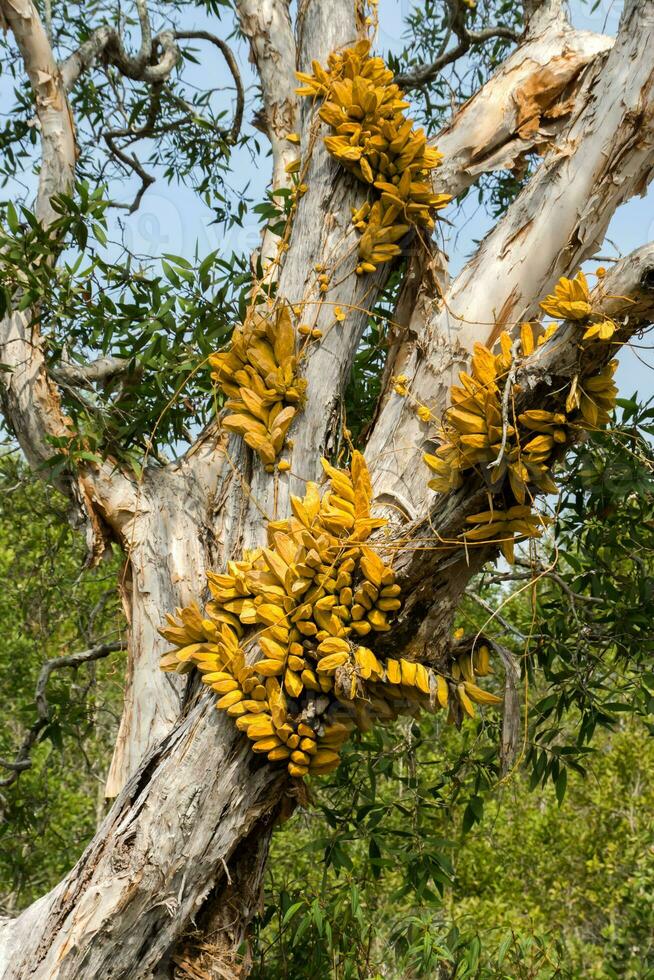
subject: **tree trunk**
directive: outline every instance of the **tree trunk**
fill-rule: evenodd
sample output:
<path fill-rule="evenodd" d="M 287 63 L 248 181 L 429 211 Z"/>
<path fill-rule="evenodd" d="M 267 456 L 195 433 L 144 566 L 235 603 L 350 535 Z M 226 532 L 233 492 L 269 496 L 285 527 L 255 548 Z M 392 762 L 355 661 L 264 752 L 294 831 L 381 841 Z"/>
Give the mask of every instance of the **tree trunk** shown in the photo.
<path fill-rule="evenodd" d="M 129 628 L 129 659 L 123 712 L 106 788 L 106 796 L 114 797 L 137 770 L 149 748 L 158 743 L 170 730 L 179 716 L 184 680 L 177 675 L 165 674 L 159 670 L 159 659 L 169 646 L 158 632 L 164 622 L 166 613 L 196 600 L 206 590 L 206 570 L 221 566 L 231 554 L 230 530 L 221 526 L 222 508 L 217 505 L 216 495 L 224 474 L 225 457 L 218 447 L 212 449 L 200 465 L 191 466 L 186 458 L 174 466 L 147 470 L 141 483 L 133 488 L 128 504 L 129 510 L 105 511 L 104 519 L 117 532 L 126 555 L 126 564 L 119 583 Z"/>
<path fill-rule="evenodd" d="M 386 265 L 371 276 L 355 276 L 357 238 L 349 210 L 363 199 L 363 189 L 328 156 L 311 105 L 292 101 L 296 53 L 284 0 L 242 1 L 239 14 L 261 76 L 277 184 L 285 181 L 285 127 L 299 125 L 308 188 L 297 210 L 287 252 L 280 256 L 270 235 L 262 246 L 279 298 L 302 308 L 302 320 L 324 333 L 301 364 L 308 386 L 308 404 L 295 423 L 290 473 L 269 475 L 236 436 L 228 439 L 215 424 L 177 464 L 148 468 L 140 485 L 108 465 L 82 471 L 74 484 L 97 543 L 113 536 L 126 552 L 126 569 L 121 581 L 130 629 L 130 656 L 124 712 L 107 788 L 116 803 L 74 869 L 56 888 L 0 930 L 0 979 L 169 977 L 175 964 L 197 963 L 216 976 L 238 976 L 248 968 L 236 954 L 256 909 L 272 825 L 298 798 L 284 773 L 258 758 L 206 689 L 159 672 L 158 661 L 166 645 L 157 632 L 166 612 L 205 596 L 205 574 L 264 540 L 266 519 L 288 516 L 289 497 L 320 473 L 320 456 L 338 450 L 344 388 L 370 310 L 389 272 Z M 447 497 L 431 494 L 421 457 L 431 433 L 389 381 L 400 370 L 411 378 L 412 394 L 440 418 L 454 373 L 466 365 L 474 341 L 491 342 L 500 328 L 530 314 L 557 278 L 591 255 L 618 204 L 647 185 L 654 164 L 651 86 L 654 81 L 654 21 L 651 3 L 628 3 L 617 42 L 570 29 L 554 1 L 533 7 L 530 34 L 479 93 L 456 113 L 436 142 L 447 154 L 436 189 L 457 194 L 485 172 L 510 166 L 536 147 L 545 157 L 536 174 L 463 272 L 448 284 L 444 258 L 420 250 L 410 266 L 419 281 L 407 284 L 401 318 L 408 328 L 394 342 L 384 390 L 366 451 L 379 507 L 387 507 L 395 525 L 378 546 L 393 556 L 405 603 L 393 630 L 379 647 L 427 663 L 439 663 L 447 651 L 453 614 L 470 577 L 495 550 L 440 546 L 458 538 L 466 517 L 486 501 L 484 489 L 472 482 Z M 23 332 L 19 345 L 5 323 L 0 360 L 11 343 L 16 371 L 5 393 L 5 409 L 35 466 L 47 458 L 47 445 L 34 434 L 63 423 L 40 349 Z M 359 26 L 352 0 L 309 0 L 301 5 L 295 43 L 300 69 L 356 38 Z M 626 333 L 650 321 L 654 305 L 646 274 L 654 265 L 651 247 L 617 267 L 606 280 L 615 296 L 635 298 Z M 571 371 L 577 334 L 563 331 L 555 360 L 546 344 L 536 367 L 544 374 Z M 22 355 L 47 396 L 18 397 L 15 384 Z M 319 290 L 315 265 L 330 269 L 329 292 Z M 197 941 L 196 931 L 213 934 L 213 948 Z M 349 312 L 344 323 L 334 319 L 336 305 Z"/>

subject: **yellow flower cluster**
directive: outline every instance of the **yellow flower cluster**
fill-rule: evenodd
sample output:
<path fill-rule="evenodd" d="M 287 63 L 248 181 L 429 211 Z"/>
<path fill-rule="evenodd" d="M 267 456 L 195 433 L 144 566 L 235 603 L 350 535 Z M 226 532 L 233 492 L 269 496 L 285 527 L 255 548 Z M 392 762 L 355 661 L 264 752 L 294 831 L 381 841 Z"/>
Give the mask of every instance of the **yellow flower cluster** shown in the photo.
<path fill-rule="evenodd" d="M 450 200 L 450 195 L 434 194 L 429 175 L 439 164 L 441 156 L 435 148 L 428 146 L 425 132 L 403 113 L 408 105 L 382 58 L 370 56 L 370 41 L 362 40 L 350 48 L 329 55 L 327 70 L 314 60 L 311 74 L 298 72 L 297 77 L 304 84 L 296 90 L 299 95 L 324 99 L 319 112 L 320 118 L 331 127 L 333 135 L 325 138 L 325 144 L 330 154 L 363 182 L 376 190 L 374 199 L 353 210 L 353 223 L 360 233 L 358 274 L 374 271 L 378 265 L 391 260 L 401 252 L 398 242 L 414 227 L 434 228 L 433 214 Z"/>
<path fill-rule="evenodd" d="M 223 419 L 224 428 L 241 435 L 249 446 L 256 451 L 267 468 L 271 469 L 282 448 L 290 425 L 304 399 L 307 381 L 298 377 L 295 332 L 288 306 L 281 305 L 267 316 L 256 310 L 249 312 L 243 324 L 235 329 L 229 349 L 211 356 L 212 377 L 228 397 L 225 407 L 232 412 Z"/>
<path fill-rule="evenodd" d="M 598 312 L 594 312 L 592 308 L 589 287 L 584 273 L 580 270 L 574 280 L 562 277 L 557 284 L 553 293 L 540 303 L 541 309 L 555 320 L 587 321 L 587 328 L 583 336 L 583 340 L 599 339 L 605 341 L 611 339 L 617 329 L 615 321 Z"/>
<path fill-rule="evenodd" d="M 613 376 L 618 364 L 617 360 L 612 360 L 595 375 L 583 378 L 575 377 L 566 399 L 566 412 L 570 414 L 578 412 L 580 417 L 576 420 L 576 425 L 581 428 L 594 429 L 607 425 L 610 420 L 610 415 L 614 408 L 617 395 L 617 388 L 613 381 Z"/>
<path fill-rule="evenodd" d="M 509 564 L 514 564 L 514 548 L 516 535 L 528 538 L 540 537 L 545 527 L 551 523 L 551 519 L 542 514 L 533 513 L 529 505 L 515 505 L 505 510 L 492 509 L 472 515 L 466 518 L 467 523 L 474 525 L 472 529 L 464 532 L 463 537 L 465 541 L 482 542 L 495 541 Z"/>
<path fill-rule="evenodd" d="M 538 324 L 523 324 L 516 342 L 504 331 L 495 352 L 480 344 L 475 344 L 470 373 L 460 372 L 460 385 L 451 388 L 451 404 L 438 431 L 439 447 L 435 453 L 424 454 L 425 461 L 434 474 L 428 485 L 435 491 L 446 492 L 461 487 L 467 472 L 476 471 L 483 477 L 499 507 L 466 518 L 473 527 L 462 535 L 466 541 L 497 541 L 509 562 L 513 560 L 515 536 L 538 537 L 549 521 L 541 515 L 532 513 L 530 505 L 536 493 L 557 493 L 557 488 L 550 471 L 559 449 L 569 442 L 572 431 L 593 428 L 607 424 L 618 392 L 612 380 L 617 364 L 614 360 L 593 375 L 574 377 L 564 409 L 534 409 L 516 414 L 512 397 L 520 390 L 514 385 L 507 391 L 516 351 L 525 358 L 554 333 L 558 323 L 545 328 Z M 609 339 L 617 329 L 614 322 L 593 311 L 586 279 L 581 272 L 573 280 L 562 278 L 551 295 L 540 304 L 545 313 L 555 318 L 579 321 L 587 326 L 582 340 Z"/>
<path fill-rule="evenodd" d="M 454 657 L 450 670 L 451 676 L 451 684 L 456 693 L 456 697 L 464 713 L 471 717 L 475 716 L 474 703 L 492 705 L 501 704 L 501 699 L 479 687 L 475 682 L 478 677 L 483 677 L 493 673 L 490 662 L 490 650 L 487 643 L 483 642 L 467 648 Z M 451 703 L 449 721 L 456 721 Z M 454 635 L 457 640 L 464 630 L 456 630 Z"/>
<path fill-rule="evenodd" d="M 530 483 L 542 492 L 557 492 L 549 471 L 549 460 L 556 445 L 567 442 L 566 417 L 562 413 L 539 410 L 531 410 L 520 414 L 512 425 L 507 421 L 505 434 L 502 401 L 504 385 L 513 363 L 513 343 L 508 333 L 503 332 L 499 340 L 499 351 L 494 353 L 480 343 L 475 345 L 470 374 L 462 371 L 459 376 L 461 386 L 451 387 L 451 406 L 446 413 L 438 434 L 441 444 L 435 454 L 425 454 L 425 461 L 436 475 L 429 483 L 430 488 L 443 493 L 462 486 L 464 472 L 478 467 L 492 490 L 499 488 L 508 478 L 512 493 L 519 504 L 524 504 Z M 522 324 L 520 346 L 523 357 L 532 354 L 535 344 L 531 324 Z M 524 441 L 517 438 L 520 430 L 528 432 Z"/>
<path fill-rule="evenodd" d="M 375 719 L 388 722 L 402 713 L 416 713 L 422 707 L 433 710 L 448 705 L 448 680 L 424 665 L 401 658 L 381 660 L 359 640 L 390 630 L 389 620 L 401 607 L 400 591 L 392 570 L 364 541 L 385 522 L 370 515 L 371 487 L 363 456 L 354 452 L 350 471 L 339 470 L 322 461 L 331 486 L 321 497 L 317 484 L 307 483 L 305 498 L 291 497 L 292 518 L 268 523 L 268 547 L 247 552 L 241 561 L 229 562 L 226 574 L 209 574 L 211 597 L 203 616 L 195 605 L 179 611 L 161 632 L 176 648 L 162 657 L 162 670 L 185 672 L 196 666 L 205 682 L 220 697 L 216 706 L 235 719 L 235 725 L 251 739 L 254 752 L 265 754 L 271 762 L 285 762 L 292 777 L 325 773 L 338 766 L 340 748 L 355 727 L 367 729 Z M 498 701 L 466 678 L 453 684 L 452 692 L 466 708 L 462 697 L 485 704 Z M 264 658 L 249 664 L 247 653 L 258 644 Z M 245 627 L 255 627 L 255 632 L 246 638 Z"/>

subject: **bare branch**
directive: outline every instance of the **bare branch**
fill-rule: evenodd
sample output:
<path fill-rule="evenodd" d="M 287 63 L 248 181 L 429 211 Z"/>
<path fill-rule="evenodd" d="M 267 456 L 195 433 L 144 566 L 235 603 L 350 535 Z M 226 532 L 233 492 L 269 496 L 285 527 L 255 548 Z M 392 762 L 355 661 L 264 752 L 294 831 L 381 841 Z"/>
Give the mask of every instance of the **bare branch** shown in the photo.
<path fill-rule="evenodd" d="M 79 364 L 66 360 L 58 364 L 48 372 L 55 382 L 71 386 L 89 387 L 95 382 L 103 382 L 125 373 L 129 367 L 130 361 L 127 359 L 108 355 L 97 359 L 87 364 Z"/>
<path fill-rule="evenodd" d="M 141 29 L 141 43 L 139 51 L 134 61 L 134 66 L 143 70 L 152 54 L 152 38 L 149 14 L 146 0 L 135 0 Z"/>
<path fill-rule="evenodd" d="M 516 758 L 520 735 L 520 701 L 517 683 L 519 679 L 519 669 L 510 650 L 494 639 L 491 644 L 499 654 L 503 664 L 505 672 L 504 694 L 503 701 L 503 720 L 500 744 L 500 770 L 502 776 L 506 775 L 512 767 Z"/>
<path fill-rule="evenodd" d="M 129 215 L 138 210 L 142 199 L 148 187 L 155 183 L 156 178 L 145 170 L 135 153 L 129 154 L 115 143 L 116 139 L 123 137 L 129 137 L 131 141 L 145 137 L 150 132 L 147 125 L 136 130 L 132 128 L 108 130 L 103 133 L 104 139 L 111 154 L 123 164 L 127 171 L 135 173 L 141 179 L 141 184 L 133 200 L 129 203 L 111 202 L 113 208 L 125 209 Z"/>
<path fill-rule="evenodd" d="M 489 616 L 489 621 L 494 620 L 506 631 L 512 634 L 521 641 L 526 641 L 526 636 L 517 627 L 502 616 L 496 609 L 480 596 L 472 589 L 467 589 L 466 594 L 476 602 Z"/>
<path fill-rule="evenodd" d="M 270 139 L 273 153 L 273 167 L 272 188 L 287 186 L 289 180 L 284 167 L 299 155 L 297 149 L 287 142 L 286 136 L 299 130 L 299 114 L 298 99 L 295 93 L 296 46 L 292 28 L 287 0 L 237 0 L 237 12 L 241 28 L 250 42 L 252 60 L 256 64 L 261 84 L 264 106 L 266 132 Z"/>
<path fill-rule="evenodd" d="M 40 733 L 49 723 L 51 715 L 46 693 L 49 679 L 53 671 L 64 668 L 76 669 L 86 663 L 93 662 L 106 657 L 111 653 L 124 649 L 124 645 L 120 640 L 99 644 L 87 650 L 68 656 L 54 658 L 46 662 L 41 668 L 35 690 L 35 700 L 37 712 L 37 719 L 26 733 L 13 761 L 0 759 L 0 766 L 10 771 L 10 775 L 0 780 L 0 786 L 9 786 L 18 779 L 20 773 L 31 767 L 30 753 Z"/>
<path fill-rule="evenodd" d="M 603 604 L 607 601 L 600 597 L 587 595 L 576 592 L 572 589 L 558 573 L 539 564 L 535 566 L 517 559 L 515 564 L 520 567 L 530 569 L 529 574 L 518 576 L 506 575 L 507 579 L 517 579 L 528 580 L 532 578 L 546 578 L 556 583 L 559 587 L 571 600 L 573 604 L 577 601 L 592 604 Z"/>
<path fill-rule="evenodd" d="M 457 45 L 439 55 L 433 62 L 421 65 L 405 73 L 398 74 L 395 78 L 395 82 L 405 90 L 409 90 L 429 84 L 447 66 L 462 57 L 472 48 L 483 44 L 492 39 L 503 38 L 518 43 L 519 35 L 511 29 L 501 25 L 475 31 L 463 29 Z"/>
<path fill-rule="evenodd" d="M 164 30 L 151 39 L 146 11 L 142 23 L 142 43 L 138 54 L 134 57 L 130 57 L 125 50 L 121 36 L 117 29 L 106 26 L 99 27 L 79 49 L 68 57 L 61 66 L 61 74 L 65 91 L 70 91 L 81 75 L 95 64 L 98 58 L 102 58 L 105 63 L 115 66 L 121 74 L 133 80 L 146 82 L 150 84 L 165 81 L 178 63 L 179 53 L 174 30 Z"/>
<path fill-rule="evenodd" d="M 61 72 L 64 90 L 69 93 L 80 76 L 92 67 L 98 58 L 107 48 L 114 29 L 107 26 L 101 26 L 95 30 L 85 42 L 62 63 Z"/>
<path fill-rule="evenodd" d="M 241 130 L 245 101 L 244 89 L 238 64 L 229 45 L 219 37 L 207 31 L 175 31 L 175 37 L 179 40 L 205 40 L 217 47 L 223 55 L 234 80 L 236 91 L 236 105 L 232 124 L 229 130 L 222 131 L 221 135 L 232 143 L 236 142 Z"/>
<path fill-rule="evenodd" d="M 29 77 L 36 103 L 36 111 L 40 126 L 42 146 L 42 160 L 36 208 L 37 217 L 45 223 L 49 223 L 55 216 L 50 204 L 51 198 L 56 194 L 67 191 L 72 183 L 76 153 L 75 136 L 71 117 L 62 85 L 60 73 L 44 28 L 34 4 L 29 0 L 21 0 L 13 3 L 8 0 L 0 0 L 0 13 L 13 33 Z"/>
<path fill-rule="evenodd" d="M 162 86 L 180 59 L 177 40 L 206 40 L 218 48 L 224 57 L 234 80 L 236 91 L 236 105 L 231 126 L 219 133 L 220 137 L 231 144 L 235 143 L 241 131 L 245 100 L 244 90 L 237 62 L 229 46 L 222 39 L 207 31 L 163 31 L 152 40 L 147 8 L 143 0 L 137 0 L 142 32 L 141 48 L 137 56 L 131 59 L 125 52 L 121 38 L 117 30 L 101 27 L 63 64 L 62 73 L 66 90 L 70 90 L 82 72 L 89 69 L 101 55 L 105 64 L 111 64 L 123 75 L 134 80 L 141 80 L 151 84 L 152 92 L 147 118 L 143 126 L 111 129 L 104 132 L 103 136 L 110 152 L 126 169 L 140 177 L 141 184 L 131 203 L 112 203 L 113 207 L 124 209 L 131 214 L 137 210 L 146 191 L 155 181 L 155 177 L 147 171 L 135 153 L 128 153 L 117 141 L 126 140 L 130 143 L 154 135 L 160 108 Z M 164 129 L 168 132 L 183 125 L 187 120 L 180 119 L 167 123 Z M 153 57 L 159 55 L 159 64 L 151 65 Z"/>
<path fill-rule="evenodd" d="M 524 10 L 525 31 L 528 36 L 534 36 L 550 28 L 556 24 L 563 25 L 567 20 L 563 9 L 565 0 L 524 0 L 523 4 Z"/>

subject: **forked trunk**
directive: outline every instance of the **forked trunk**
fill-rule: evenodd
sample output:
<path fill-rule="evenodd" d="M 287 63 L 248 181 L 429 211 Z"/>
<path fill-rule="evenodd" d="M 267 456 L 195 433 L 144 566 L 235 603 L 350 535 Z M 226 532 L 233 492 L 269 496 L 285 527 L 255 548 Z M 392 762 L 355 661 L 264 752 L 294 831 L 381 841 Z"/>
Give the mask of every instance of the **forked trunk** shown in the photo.
<path fill-rule="evenodd" d="M 239 14 L 260 71 L 277 184 L 287 182 L 288 128 L 299 126 L 305 184 L 286 249 L 270 270 L 280 300 L 301 308 L 303 321 L 323 334 L 301 363 L 309 394 L 304 410 L 293 423 L 289 473 L 268 473 L 239 440 L 211 427 L 179 463 L 147 470 L 140 485 L 111 463 L 78 472 L 71 492 L 88 520 L 96 553 L 110 535 L 127 555 L 122 587 L 130 631 L 130 659 L 123 716 L 107 789 L 118 798 L 78 864 L 58 886 L 0 930 L 1 980 L 135 980 L 190 975 L 239 977 L 249 965 L 238 953 L 258 904 L 272 826 L 297 802 L 285 771 L 259 758 L 197 679 L 185 680 L 159 672 L 159 656 L 168 647 L 157 632 L 166 612 L 206 597 L 206 573 L 264 541 L 266 520 L 288 517 L 290 496 L 320 474 L 320 456 L 339 449 L 344 392 L 356 348 L 390 266 L 382 264 L 374 275 L 355 276 L 358 236 L 351 223 L 351 209 L 365 199 L 366 190 L 328 156 L 313 106 L 293 99 L 293 71 L 355 40 L 362 26 L 361 5 L 350 0 L 307 0 L 299 5 L 296 56 L 286 0 L 240 1 Z M 437 664 L 447 652 L 453 613 L 469 578 L 494 551 L 484 547 L 467 554 L 459 540 L 467 516 L 484 507 L 487 494 L 473 478 L 455 493 L 439 496 L 429 491 L 422 453 L 434 437 L 434 426 L 415 410 L 417 403 L 442 416 L 453 374 L 466 363 L 475 341 L 491 343 L 502 328 L 532 313 L 553 283 L 592 254 L 618 204 L 645 188 L 654 168 L 652 94 L 654 83 L 654 4 L 628 0 L 618 41 L 573 31 L 560 15 L 560 2 L 530 3 L 532 32 L 483 89 L 456 114 L 442 135 L 447 158 L 436 180 L 436 191 L 459 193 L 485 172 L 511 167 L 536 148 L 545 158 L 524 191 L 460 276 L 448 284 L 444 258 L 422 252 L 411 262 L 398 318 L 407 329 L 395 338 L 366 454 L 380 506 L 396 524 L 378 546 L 392 554 L 405 605 L 378 651 Z M 12 369 L 4 388 L 5 411 L 34 467 L 42 467 L 50 452 L 47 437 L 67 430 L 36 332 L 15 318 L 2 323 L 0 359 Z M 57 168 L 57 134 L 71 134 L 68 110 L 54 64 L 43 82 L 47 43 L 31 0 L 0 0 L 0 7 L 15 32 L 50 132 L 50 167 Z M 651 247 L 618 265 L 606 279 L 603 302 L 631 297 L 623 338 L 652 317 Z M 526 397 L 553 376 L 569 384 L 578 356 L 578 331 L 562 327 L 556 352 L 546 345 L 534 356 L 535 374 L 521 385 Z M 44 188 L 66 189 L 73 177 L 70 152 L 61 179 Z M 403 398 L 391 375 L 405 373 L 413 398 Z M 327 294 L 319 289 L 316 266 L 330 268 Z M 262 242 L 266 261 L 278 254 L 274 235 Z M 348 312 L 345 323 L 333 315 L 337 306 Z"/>

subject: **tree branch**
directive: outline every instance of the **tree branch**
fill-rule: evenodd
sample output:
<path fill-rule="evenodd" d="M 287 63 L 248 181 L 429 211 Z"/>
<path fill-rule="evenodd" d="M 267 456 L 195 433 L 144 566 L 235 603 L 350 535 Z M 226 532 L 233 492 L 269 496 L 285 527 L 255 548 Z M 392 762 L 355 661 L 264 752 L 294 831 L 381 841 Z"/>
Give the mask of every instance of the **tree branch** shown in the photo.
<path fill-rule="evenodd" d="M 589 604 L 601 604 L 606 603 L 604 599 L 598 596 L 592 596 L 575 592 L 558 573 L 539 564 L 535 568 L 531 565 L 517 558 L 516 565 L 530 570 L 528 573 L 520 577 L 526 580 L 534 577 L 541 578 L 546 578 L 556 583 L 561 590 L 569 597 L 573 604 L 577 601 Z"/>
<path fill-rule="evenodd" d="M 397 652 L 405 648 L 419 659 L 442 652 L 443 639 L 434 623 L 447 621 L 447 615 L 452 615 L 470 579 L 484 563 L 497 557 L 497 546 L 485 543 L 478 547 L 465 546 L 460 536 L 466 525 L 466 517 L 487 504 L 487 493 L 481 479 L 470 475 L 460 489 L 447 495 L 428 492 L 425 515 L 396 529 L 393 536 L 397 543 L 380 539 L 380 547 L 387 547 L 392 555 L 398 583 L 402 586 L 404 604 L 391 634 L 379 642 L 389 642 Z M 620 323 L 619 343 L 625 343 L 630 336 L 654 323 L 654 243 L 632 252 L 613 267 L 591 297 L 597 307 Z M 562 407 L 571 381 L 578 369 L 580 330 L 579 323 L 569 321 L 561 325 L 554 336 L 523 361 L 516 377 L 516 413 L 542 406 L 544 392 L 558 392 Z M 610 342 L 594 341 L 589 353 L 592 357 L 591 370 L 598 370 L 616 354 L 615 336 Z M 425 464 L 416 461 L 419 479 L 426 488 L 428 475 Z M 436 614 L 432 612 L 432 604 L 436 604 Z"/>
<path fill-rule="evenodd" d="M 54 658 L 46 662 L 41 668 L 35 690 L 35 700 L 37 712 L 37 719 L 27 731 L 13 761 L 0 759 L 0 766 L 10 771 L 10 775 L 0 780 L 0 786 L 8 786 L 17 780 L 22 772 L 31 767 L 31 751 L 40 733 L 49 723 L 51 716 L 46 694 L 48 681 L 53 671 L 64 668 L 76 669 L 80 666 L 106 657 L 111 653 L 124 649 L 124 645 L 120 640 L 100 644 L 76 654 Z"/>
<path fill-rule="evenodd" d="M 152 38 L 150 34 L 149 23 L 146 6 L 138 0 L 139 11 L 143 13 L 141 46 L 137 55 L 131 58 L 125 50 L 120 32 L 116 29 L 105 25 L 98 27 L 80 47 L 61 64 L 61 74 L 65 91 L 69 92 L 82 74 L 91 68 L 100 56 L 105 63 L 113 65 L 124 76 L 136 81 L 141 81 L 151 84 L 165 81 L 178 63 L 179 53 L 175 32 L 171 30 L 163 30 Z"/>
<path fill-rule="evenodd" d="M 512 53 L 492 77 L 453 117 L 435 138 L 434 143 L 443 154 L 442 164 L 434 174 L 436 190 L 458 196 L 484 173 L 513 169 L 528 154 L 554 144 L 557 136 L 568 120 L 579 98 L 580 78 L 584 69 L 613 47 L 613 38 L 572 29 L 567 22 L 558 18 L 546 23 L 546 28 L 535 36 L 529 35 L 524 43 Z"/>
<path fill-rule="evenodd" d="M 434 61 L 416 67 L 406 72 L 396 75 L 395 82 L 405 90 L 409 90 L 427 85 L 447 66 L 462 57 L 472 48 L 483 44 L 490 40 L 500 38 L 507 39 L 517 43 L 520 36 L 510 28 L 500 25 L 484 28 L 478 31 L 469 30 L 462 24 L 457 31 L 458 43 L 452 48 L 441 53 Z"/>
<path fill-rule="evenodd" d="M 64 359 L 48 371 L 55 383 L 88 388 L 95 382 L 104 382 L 127 372 L 131 362 L 127 359 L 108 355 L 86 364 L 79 364 Z"/>
<path fill-rule="evenodd" d="M 433 300 L 430 308 L 418 310 L 409 327 L 416 338 L 404 372 L 409 379 L 410 400 L 389 392 L 370 440 L 367 455 L 374 470 L 376 492 L 405 500 L 413 517 L 423 513 L 429 499 L 420 459 L 430 442 L 431 429 L 415 415 L 415 402 L 428 406 L 437 421 L 445 410 L 450 385 L 464 367 L 476 341 L 492 346 L 502 329 L 510 329 L 536 312 L 539 303 L 560 276 L 576 270 L 584 259 L 594 253 L 616 208 L 634 194 L 643 192 L 654 171 L 654 114 L 651 110 L 654 70 L 654 21 L 640 5 L 631 3 L 625 9 L 620 34 L 610 53 L 586 72 L 573 115 L 557 143 L 557 152 L 547 154 L 540 168 L 442 298 Z M 615 78 L 622 80 L 616 91 Z"/>
<path fill-rule="evenodd" d="M 258 71 L 262 92 L 264 111 L 264 129 L 271 143 L 273 162 L 271 185 L 272 190 L 290 186 L 291 178 L 285 169 L 299 156 L 299 148 L 287 140 L 288 135 L 298 132 L 300 115 L 298 99 L 295 93 L 296 47 L 287 0 L 237 0 L 236 9 L 241 29 L 250 42 L 250 56 Z M 266 231 L 262 236 L 261 261 L 263 267 L 274 257 L 277 237 Z"/>
<path fill-rule="evenodd" d="M 547 30 L 557 23 L 562 25 L 568 22 L 563 9 L 565 0 L 524 0 L 523 5 L 524 10 L 525 32 L 529 37 Z"/>
<path fill-rule="evenodd" d="M 76 152 L 74 129 L 63 86 L 61 76 L 44 28 L 34 4 L 29 0 L 0 0 L 0 15 L 13 34 L 24 62 L 34 95 L 42 142 L 42 159 L 36 208 L 37 217 L 46 225 L 56 217 L 49 203 L 54 195 L 68 190 L 73 180 Z"/>
<path fill-rule="evenodd" d="M 116 143 L 117 139 L 126 139 L 130 144 L 142 139 L 155 136 L 155 129 L 160 108 L 163 80 L 152 84 L 152 95 L 145 123 L 140 127 L 130 126 L 126 128 L 105 131 L 103 135 L 109 151 L 128 170 L 136 174 L 141 179 L 141 185 L 132 202 L 128 204 L 113 204 L 112 206 L 126 209 L 130 214 L 138 210 L 142 198 L 149 186 L 155 182 L 155 178 L 146 171 L 136 154 L 127 152 Z M 238 65 L 230 48 L 223 40 L 207 31 L 174 31 L 175 40 L 206 40 L 215 45 L 224 56 L 235 83 L 236 91 L 236 104 L 232 123 L 229 129 L 221 130 L 217 135 L 231 144 L 235 143 L 240 133 L 243 117 L 245 96 Z M 163 129 L 168 132 L 185 124 L 185 119 L 181 118 L 166 124 Z"/>
<path fill-rule="evenodd" d="M 489 616 L 489 620 L 496 620 L 499 625 L 506 631 L 516 637 L 521 641 L 527 640 L 525 634 L 514 625 L 504 618 L 496 609 L 473 590 L 467 588 L 466 594 L 484 610 Z"/>
<path fill-rule="evenodd" d="M 175 31 L 176 40 L 205 40 L 217 47 L 222 54 L 233 78 L 236 91 L 236 104 L 232 124 L 229 130 L 223 130 L 221 135 L 231 143 L 235 143 L 241 131 L 245 102 L 245 94 L 239 67 L 231 49 L 224 40 L 207 31 Z"/>
<path fill-rule="evenodd" d="M 43 470 L 53 453 L 51 438 L 67 441 L 71 435 L 69 421 L 63 413 L 58 393 L 48 375 L 35 311 L 17 311 L 4 317 L 0 323 L 0 358 L 5 366 L 0 382 L 0 396 L 5 417 L 30 465 L 36 471 Z M 34 94 L 42 141 L 42 159 L 36 206 L 37 218 L 46 226 L 57 216 L 50 202 L 54 195 L 69 191 L 73 181 L 76 151 L 73 125 L 61 77 L 36 8 L 30 0 L 0 0 L 0 13 L 16 39 Z M 90 501 L 87 487 L 81 475 L 66 474 L 57 479 L 58 487 L 71 498 L 76 509 L 76 521 L 86 525 L 88 554 L 98 561 L 105 548 L 105 534 Z"/>

